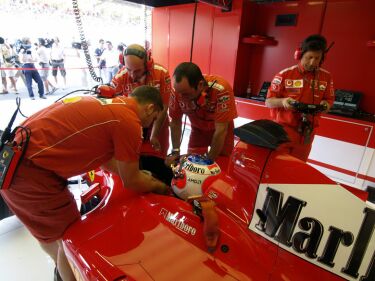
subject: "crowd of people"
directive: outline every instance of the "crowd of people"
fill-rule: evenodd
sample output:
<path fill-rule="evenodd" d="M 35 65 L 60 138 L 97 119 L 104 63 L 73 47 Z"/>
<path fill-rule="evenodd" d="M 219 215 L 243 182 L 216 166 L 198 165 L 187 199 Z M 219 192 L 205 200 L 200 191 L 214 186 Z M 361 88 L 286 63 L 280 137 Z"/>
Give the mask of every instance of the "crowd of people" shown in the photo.
<path fill-rule="evenodd" d="M 166 68 L 154 61 L 149 49 L 134 43 L 121 50 L 115 51 L 110 41 L 100 40 L 98 48 L 94 51 L 97 65 L 101 68 L 106 86 L 98 89 L 99 97 L 87 97 L 67 98 L 46 108 L 27 119 L 22 125 L 31 129 L 33 135 L 23 160 L 14 176 L 13 182 L 9 189 L 1 190 L 1 194 L 12 210 L 21 220 L 39 242 L 43 249 L 52 257 L 63 280 L 75 280 L 66 258 L 62 246 L 62 236 L 69 225 L 79 218 L 72 196 L 66 188 L 66 178 L 100 167 L 119 175 L 126 187 L 142 192 L 166 193 L 169 189 L 166 184 L 140 171 L 142 164 L 141 153 L 153 154 L 163 159 L 167 166 L 179 158 L 184 114 L 190 119 L 191 133 L 188 145 L 188 153 L 199 153 L 214 161 L 218 156 L 230 156 L 234 145 L 234 120 L 237 116 L 234 93 L 231 86 L 224 78 L 217 75 L 203 75 L 198 65 L 192 62 L 181 62 L 174 70 L 171 78 Z M 298 64 L 279 73 L 273 78 L 266 103 L 272 110 L 274 120 L 285 127 L 292 141 L 288 146 L 290 154 L 297 150 L 295 156 L 305 161 L 312 144 L 301 140 L 305 133 L 297 130 L 302 117 L 289 106 L 293 100 L 318 104 L 325 104 L 328 110 L 334 99 L 332 80 L 328 72 L 320 67 L 326 51 L 326 39 L 318 34 L 306 38 L 302 44 Z M 56 51 L 52 60 L 55 78 L 59 67 L 61 76 L 65 77 L 63 54 Z M 43 89 L 41 79 L 37 77 L 40 96 Z M 45 88 L 49 77 L 43 74 Z M 33 72 L 33 65 L 27 65 L 28 69 Z M 64 128 L 56 130 L 61 124 L 65 124 Z M 169 148 L 169 135 L 173 146 Z M 317 124 L 313 119 L 312 123 L 316 129 Z M 25 64 L 31 64 L 25 57 Z M 73 164 L 71 158 L 77 159 Z M 16 140 L 22 137 L 17 134 Z"/>
<path fill-rule="evenodd" d="M 81 86 L 86 89 L 94 85 L 94 81 L 90 76 L 83 48 L 81 42 L 74 42 L 69 46 L 63 46 L 58 37 L 51 38 L 38 38 L 32 41 L 28 36 L 11 43 L 5 38 L 0 37 L 0 68 L 2 83 L 2 89 L 0 94 L 19 93 L 17 85 L 20 77 L 31 99 L 35 99 L 32 87 L 32 81 L 39 85 L 41 80 L 44 86 L 43 92 L 38 86 L 39 97 L 45 98 L 45 95 L 53 94 L 58 88 L 64 89 L 71 86 Z M 102 78 L 103 83 L 109 83 L 120 68 L 123 67 L 123 51 L 126 45 L 120 42 L 115 48 L 111 41 L 100 39 L 96 48 L 93 48 L 90 41 L 87 41 L 88 49 L 94 69 L 98 76 Z M 70 77 L 67 81 L 67 72 Z M 81 77 L 77 81 L 76 77 Z"/>

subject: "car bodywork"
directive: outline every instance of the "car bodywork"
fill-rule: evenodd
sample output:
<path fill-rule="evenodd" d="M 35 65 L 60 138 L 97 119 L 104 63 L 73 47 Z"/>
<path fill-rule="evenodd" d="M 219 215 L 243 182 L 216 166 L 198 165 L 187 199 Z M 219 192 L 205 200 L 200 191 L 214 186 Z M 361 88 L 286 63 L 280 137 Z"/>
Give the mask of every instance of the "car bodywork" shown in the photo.
<path fill-rule="evenodd" d="M 290 156 L 278 146 L 279 134 L 267 129 L 271 124 L 254 121 L 237 129 L 236 135 L 240 138 L 231 156 L 217 159 L 222 171 L 205 191 L 205 195 L 215 202 L 219 221 L 220 237 L 215 251 L 208 252 L 205 243 L 202 217 L 196 205 L 173 196 L 166 196 L 154 194 L 138 194 L 122 186 L 121 180 L 116 176 L 100 170 L 89 175 L 91 181 L 97 184 L 94 193 L 102 199 L 96 208 L 83 216 L 66 231 L 63 241 L 68 259 L 78 280 L 229 280 L 375 280 L 375 238 L 373 234 L 375 222 L 375 209 L 368 203 L 364 192 L 338 185 L 309 165 Z"/>

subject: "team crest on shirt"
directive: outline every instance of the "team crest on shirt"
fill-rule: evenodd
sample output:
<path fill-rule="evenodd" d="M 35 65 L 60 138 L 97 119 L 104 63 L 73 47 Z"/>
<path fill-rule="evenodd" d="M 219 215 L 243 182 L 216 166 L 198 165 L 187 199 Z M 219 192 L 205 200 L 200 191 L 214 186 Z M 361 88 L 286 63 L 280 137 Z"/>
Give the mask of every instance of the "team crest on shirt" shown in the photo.
<path fill-rule="evenodd" d="M 303 79 L 298 79 L 294 80 L 290 79 L 286 79 L 285 82 L 285 87 L 288 88 L 303 88 Z"/>
<path fill-rule="evenodd" d="M 285 82 L 285 87 L 287 88 L 291 88 L 293 85 L 293 80 L 289 79 L 286 79 Z"/>

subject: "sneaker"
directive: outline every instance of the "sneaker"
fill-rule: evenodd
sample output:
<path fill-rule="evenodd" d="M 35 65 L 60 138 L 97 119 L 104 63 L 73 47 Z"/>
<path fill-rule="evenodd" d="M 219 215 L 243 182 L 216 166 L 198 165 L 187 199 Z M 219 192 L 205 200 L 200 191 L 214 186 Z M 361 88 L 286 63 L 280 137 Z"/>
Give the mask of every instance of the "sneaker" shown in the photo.
<path fill-rule="evenodd" d="M 6 91 L 2 91 L 4 92 L 1 92 L 1 94 L 8 94 L 10 92 Z"/>
<path fill-rule="evenodd" d="M 35 97 L 32 97 L 29 99 L 34 100 L 35 100 Z"/>
<path fill-rule="evenodd" d="M 44 96 L 40 96 L 40 99 L 48 99 Z"/>

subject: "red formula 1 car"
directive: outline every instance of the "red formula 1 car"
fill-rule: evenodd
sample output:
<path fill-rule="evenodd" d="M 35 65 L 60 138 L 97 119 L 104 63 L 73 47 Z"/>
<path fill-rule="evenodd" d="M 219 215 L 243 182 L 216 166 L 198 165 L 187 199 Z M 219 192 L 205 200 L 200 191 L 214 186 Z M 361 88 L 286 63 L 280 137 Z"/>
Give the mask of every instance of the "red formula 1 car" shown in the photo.
<path fill-rule="evenodd" d="M 258 120 L 234 130 L 239 140 L 230 158 L 222 158 L 217 161 L 220 169 L 214 164 L 191 158 L 179 166 L 173 187 L 175 191 L 189 189 L 189 184 L 198 185 L 198 195 L 214 202 L 219 234 L 215 249 L 208 251 L 205 236 L 205 218 L 197 200 L 189 200 L 189 194 L 184 193 L 184 200 L 174 195 L 166 196 L 154 194 L 137 194 L 124 187 L 118 177 L 102 171 L 95 172 L 89 176 L 94 185 L 83 197 L 84 203 L 96 194 L 100 199 L 99 204 L 68 229 L 62 241 L 77 280 L 138 280 L 142 281 L 209 280 L 308 280 L 359 280 L 366 281 L 375 280 L 375 210 L 372 204 L 366 201 L 366 193 L 338 185 L 310 166 L 283 152 L 282 147 L 287 138 L 281 127 L 272 121 Z"/>

